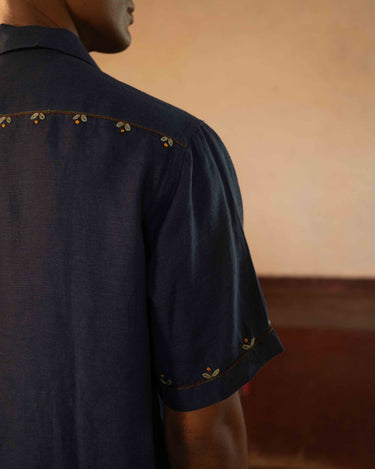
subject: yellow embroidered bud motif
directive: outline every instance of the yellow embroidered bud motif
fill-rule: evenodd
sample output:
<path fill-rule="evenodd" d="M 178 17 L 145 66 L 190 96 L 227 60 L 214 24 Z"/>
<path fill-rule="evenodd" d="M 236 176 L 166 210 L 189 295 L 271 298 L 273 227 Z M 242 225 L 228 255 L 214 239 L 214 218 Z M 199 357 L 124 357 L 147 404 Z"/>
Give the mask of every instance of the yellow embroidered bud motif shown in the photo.
<path fill-rule="evenodd" d="M 39 113 L 37 112 L 31 115 L 30 119 L 35 121 L 33 122 L 36 124 L 38 124 L 39 120 L 37 119 L 43 120 L 47 117 L 42 113 Z"/>
<path fill-rule="evenodd" d="M 120 128 L 122 133 L 126 132 L 125 131 L 129 132 L 131 130 L 131 126 L 129 124 L 122 121 L 119 121 L 116 125 L 117 128 Z"/>
<path fill-rule="evenodd" d="M 255 337 L 253 337 L 251 341 L 250 345 L 248 345 L 248 339 L 246 338 L 244 338 L 244 342 L 245 342 L 242 346 L 242 347 L 244 350 L 248 350 L 248 349 L 252 348 L 255 342 Z"/>
<path fill-rule="evenodd" d="M 161 139 L 162 142 L 164 142 L 164 147 L 172 147 L 174 143 L 172 139 L 166 136 L 163 136 Z"/>
<path fill-rule="evenodd" d="M 203 373 L 202 376 L 207 379 L 210 379 L 217 376 L 220 372 L 220 369 L 217 368 L 211 375 L 209 372 L 211 372 L 211 368 L 209 367 L 207 367 L 206 370 L 208 373 Z"/>
<path fill-rule="evenodd" d="M 169 379 L 165 380 L 164 377 L 165 379 L 165 375 L 163 374 L 160 375 L 160 380 L 163 384 L 170 385 L 172 384 L 172 381 Z"/>
<path fill-rule="evenodd" d="M 6 125 L 6 123 L 10 124 L 12 120 L 10 116 L 4 116 L 0 118 L 0 125 L 4 128 Z"/>
<path fill-rule="evenodd" d="M 76 114 L 73 118 L 73 119 L 75 122 L 75 124 L 79 124 L 82 120 L 82 122 L 87 122 L 87 116 L 84 114 Z M 81 121 L 79 120 L 80 118 L 81 120 Z"/>

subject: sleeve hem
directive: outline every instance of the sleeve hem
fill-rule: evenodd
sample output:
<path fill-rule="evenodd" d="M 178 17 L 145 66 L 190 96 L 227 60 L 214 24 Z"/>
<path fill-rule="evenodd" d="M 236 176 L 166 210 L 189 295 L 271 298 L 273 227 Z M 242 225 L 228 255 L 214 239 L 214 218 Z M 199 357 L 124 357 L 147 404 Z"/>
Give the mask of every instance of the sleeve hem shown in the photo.
<path fill-rule="evenodd" d="M 162 385 L 160 392 L 162 401 L 169 407 L 178 411 L 187 411 L 194 410 L 214 404 L 227 398 L 252 379 L 256 374 L 270 359 L 284 351 L 285 349 L 274 329 L 270 326 L 267 333 L 258 338 L 253 347 L 239 357 L 235 362 L 230 365 L 221 373 L 215 377 L 192 385 L 179 387 L 173 387 L 166 385 Z"/>

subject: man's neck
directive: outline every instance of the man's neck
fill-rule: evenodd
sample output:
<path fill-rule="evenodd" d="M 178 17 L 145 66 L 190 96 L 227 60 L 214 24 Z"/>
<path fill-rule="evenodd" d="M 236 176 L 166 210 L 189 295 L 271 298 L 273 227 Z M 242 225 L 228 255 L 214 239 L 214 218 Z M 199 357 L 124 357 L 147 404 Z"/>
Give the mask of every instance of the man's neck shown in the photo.
<path fill-rule="evenodd" d="M 79 37 L 79 34 L 69 12 L 63 2 L 55 1 L 45 2 L 45 6 L 43 6 L 43 11 L 34 4 L 32 0 L 4 0 L 0 7 L 0 23 L 3 23 L 16 26 L 38 25 L 43 26 L 57 28 L 65 28 L 71 31 Z"/>

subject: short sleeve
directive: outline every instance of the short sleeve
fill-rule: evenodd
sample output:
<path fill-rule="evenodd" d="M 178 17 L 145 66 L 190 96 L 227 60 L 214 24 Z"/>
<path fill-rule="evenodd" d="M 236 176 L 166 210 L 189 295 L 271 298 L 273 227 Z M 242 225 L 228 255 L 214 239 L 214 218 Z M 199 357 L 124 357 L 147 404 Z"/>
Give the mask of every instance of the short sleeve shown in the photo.
<path fill-rule="evenodd" d="M 166 173 L 171 170 L 173 174 L 166 174 L 164 188 L 170 187 L 171 194 L 157 198 L 163 202 L 152 212 L 157 219 L 149 236 L 150 249 L 147 264 L 147 293 L 153 375 L 161 401 L 174 410 L 188 411 L 206 407 L 227 398 L 248 382 L 271 358 L 285 350 L 269 319 L 266 305 L 243 230 L 243 210 L 240 190 L 235 170 L 228 151 L 217 133 L 203 121 L 199 121 L 186 149 L 178 155 L 181 160 L 163 168 Z"/>

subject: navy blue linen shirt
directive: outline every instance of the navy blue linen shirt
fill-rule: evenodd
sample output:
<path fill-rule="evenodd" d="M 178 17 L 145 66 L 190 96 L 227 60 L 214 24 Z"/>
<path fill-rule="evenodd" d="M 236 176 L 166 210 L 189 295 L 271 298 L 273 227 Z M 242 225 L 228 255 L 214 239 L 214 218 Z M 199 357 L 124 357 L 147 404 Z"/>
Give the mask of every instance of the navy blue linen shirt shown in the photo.
<path fill-rule="evenodd" d="M 68 30 L 34 25 L 18 26 L 0 24 L 0 469 L 165 469 L 169 467 L 164 437 L 163 404 L 180 411 L 192 411 L 224 400 L 245 385 L 271 358 L 285 350 L 271 323 L 243 230 L 243 207 L 236 172 L 224 143 L 207 123 L 185 111 L 119 81 L 100 70 L 77 36 Z"/>

